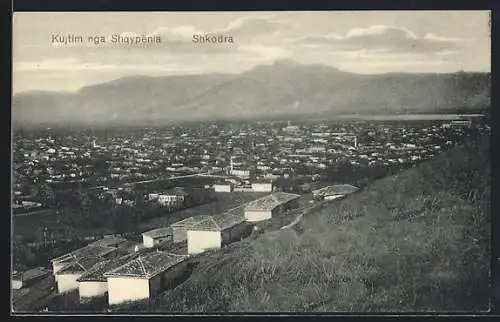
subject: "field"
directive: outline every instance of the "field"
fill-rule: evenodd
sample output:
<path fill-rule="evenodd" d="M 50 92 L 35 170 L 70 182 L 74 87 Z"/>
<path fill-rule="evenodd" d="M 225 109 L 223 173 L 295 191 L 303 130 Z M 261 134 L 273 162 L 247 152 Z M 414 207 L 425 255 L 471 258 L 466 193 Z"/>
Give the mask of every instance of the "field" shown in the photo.
<path fill-rule="evenodd" d="M 489 307 L 490 231 L 490 167 L 489 138 L 482 138 L 449 151 L 415 168 L 381 180 L 342 200 L 329 203 L 319 210 L 307 216 L 293 229 L 269 231 L 231 245 L 219 251 L 209 252 L 189 259 L 195 267 L 189 279 L 175 289 L 166 291 L 154 299 L 119 307 L 120 311 L 188 312 L 285 311 L 318 312 L 425 312 L 442 311 L 457 312 L 486 311 Z"/>
<path fill-rule="evenodd" d="M 107 229 L 100 228 L 86 229 L 78 227 L 72 227 L 62 222 L 61 216 L 56 213 L 56 210 L 48 209 L 32 215 L 20 216 L 13 216 L 13 234 L 14 238 L 23 238 L 30 241 L 43 241 L 43 231 L 46 226 L 49 230 L 49 236 L 52 236 L 56 239 L 67 239 L 71 237 L 81 236 L 80 237 L 105 234 L 112 232 Z M 70 212 L 76 210 L 67 210 L 66 215 Z"/>
<path fill-rule="evenodd" d="M 43 230 L 46 226 L 55 239 L 65 239 L 76 236 L 84 237 L 112 233 L 110 230 L 100 227 L 87 228 L 77 227 L 72 227 L 62 223 L 60 216 L 56 214 L 55 210 L 47 210 L 28 216 L 13 216 L 13 228 L 14 236 L 18 238 L 22 237 L 26 240 L 30 240 L 43 241 Z M 236 193 L 216 193 L 217 201 L 178 211 L 141 222 L 138 227 L 134 227 L 134 231 L 141 232 L 160 227 L 167 226 L 174 222 L 181 220 L 188 217 L 200 214 L 216 214 L 262 196 L 267 193 L 240 192 Z M 73 210 L 67 210 L 68 212 Z"/>

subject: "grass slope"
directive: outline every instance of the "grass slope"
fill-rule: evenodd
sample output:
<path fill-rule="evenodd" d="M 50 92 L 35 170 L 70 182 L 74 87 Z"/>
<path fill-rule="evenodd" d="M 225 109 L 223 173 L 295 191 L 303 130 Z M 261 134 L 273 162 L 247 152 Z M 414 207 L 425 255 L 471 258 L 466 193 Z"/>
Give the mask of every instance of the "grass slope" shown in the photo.
<path fill-rule="evenodd" d="M 153 300 L 122 306 L 120 310 L 187 312 L 244 311 L 399 311 L 475 311 L 488 309 L 490 253 L 490 169 L 489 138 L 483 138 L 447 152 L 415 168 L 375 182 L 365 189 L 343 200 L 332 203 L 303 219 L 296 229 L 268 232 L 234 244 L 220 251 L 201 255 L 190 259 L 195 266 L 190 277 L 175 289 L 165 292 Z"/>

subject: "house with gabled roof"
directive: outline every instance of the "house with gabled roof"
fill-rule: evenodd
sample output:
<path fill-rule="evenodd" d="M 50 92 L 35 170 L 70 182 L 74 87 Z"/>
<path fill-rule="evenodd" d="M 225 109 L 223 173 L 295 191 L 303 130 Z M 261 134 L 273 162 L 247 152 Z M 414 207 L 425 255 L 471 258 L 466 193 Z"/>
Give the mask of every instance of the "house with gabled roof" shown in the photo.
<path fill-rule="evenodd" d="M 172 232 L 172 238 L 174 242 L 181 242 L 186 240 L 187 238 L 187 229 L 194 224 L 201 221 L 205 220 L 209 217 L 211 216 L 208 215 L 197 215 L 199 216 L 189 217 L 175 223 L 171 224 Z"/>
<path fill-rule="evenodd" d="M 170 227 L 165 227 L 161 228 L 155 229 L 142 233 L 143 241 L 143 246 L 147 248 L 151 248 L 163 242 L 168 240 L 172 240 L 172 234 L 173 236 L 172 228 Z"/>
<path fill-rule="evenodd" d="M 275 215 L 289 208 L 292 208 L 296 206 L 295 201 L 301 196 L 296 194 L 281 192 L 276 192 L 253 201 L 248 203 L 245 208 L 245 217 L 247 221 L 252 222 L 256 222 L 271 219 Z"/>
<path fill-rule="evenodd" d="M 148 198 L 150 200 L 156 200 L 160 204 L 164 206 L 170 206 L 176 208 L 180 208 L 184 206 L 186 199 L 189 195 L 184 188 L 180 187 L 176 187 L 164 192 L 153 192 L 149 193 Z"/>
<path fill-rule="evenodd" d="M 20 289 L 24 287 L 29 286 L 33 283 L 42 279 L 46 277 L 51 274 L 50 270 L 43 267 L 35 267 L 37 268 L 30 269 L 26 271 L 21 273 L 16 271 L 12 276 L 12 289 Z"/>
<path fill-rule="evenodd" d="M 313 198 L 319 199 L 332 200 L 342 198 L 349 194 L 351 194 L 359 190 L 359 188 L 355 186 L 348 184 L 342 184 L 336 185 L 328 186 L 312 191 Z"/>
<path fill-rule="evenodd" d="M 54 275 L 57 281 L 58 277 L 57 273 L 63 268 L 74 262 L 82 259 L 97 258 L 102 260 L 106 258 L 111 257 L 118 251 L 118 247 L 107 246 L 93 243 L 86 246 L 78 249 L 71 252 L 58 257 L 51 260 Z"/>
<path fill-rule="evenodd" d="M 99 262 L 81 275 L 77 280 L 80 300 L 84 301 L 88 299 L 105 295 L 108 291 L 107 279 L 103 274 L 123 265 L 135 258 L 135 254 L 130 254 L 125 256 L 104 260 Z"/>
<path fill-rule="evenodd" d="M 102 259 L 94 257 L 88 258 L 76 258 L 63 267 L 56 273 L 57 289 L 59 293 L 66 293 L 78 289 L 78 278 L 84 273 L 90 269 Z"/>
<path fill-rule="evenodd" d="M 119 247 L 123 244 L 127 242 L 127 241 L 128 240 L 121 236 L 117 235 L 104 235 L 102 238 L 90 244 L 90 245 L 95 246 L 115 247 Z"/>
<path fill-rule="evenodd" d="M 206 216 L 204 219 L 190 225 L 187 229 L 187 238 L 188 254 L 198 254 L 211 249 L 219 249 L 230 243 L 241 239 L 251 232 L 251 225 L 245 222 L 244 206 L 239 206 L 219 215 L 211 216 Z"/>
<path fill-rule="evenodd" d="M 185 260 L 189 257 L 186 255 L 178 255 L 157 251 L 138 256 L 138 257 L 104 274 L 107 279 L 108 293 L 108 301 L 109 305 L 114 305 L 126 302 L 151 298 L 163 290 L 172 286 L 176 279 L 184 273 L 185 269 Z"/>

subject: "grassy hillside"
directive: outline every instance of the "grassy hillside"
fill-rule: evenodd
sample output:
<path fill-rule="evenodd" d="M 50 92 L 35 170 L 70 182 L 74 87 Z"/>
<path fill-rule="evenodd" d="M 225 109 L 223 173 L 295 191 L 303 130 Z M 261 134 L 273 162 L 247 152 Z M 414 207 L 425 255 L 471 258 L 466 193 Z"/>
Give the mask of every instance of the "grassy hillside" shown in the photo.
<path fill-rule="evenodd" d="M 334 202 L 303 219 L 296 229 L 268 232 L 232 245 L 223 250 L 202 255 L 190 259 L 194 266 L 191 276 L 182 284 L 150 301 L 122 307 L 121 310 L 210 312 L 219 311 L 473 311 L 488 309 L 490 253 L 490 168 L 489 139 L 484 138 L 454 149 L 418 167 L 378 181 L 361 191 L 341 201 Z"/>

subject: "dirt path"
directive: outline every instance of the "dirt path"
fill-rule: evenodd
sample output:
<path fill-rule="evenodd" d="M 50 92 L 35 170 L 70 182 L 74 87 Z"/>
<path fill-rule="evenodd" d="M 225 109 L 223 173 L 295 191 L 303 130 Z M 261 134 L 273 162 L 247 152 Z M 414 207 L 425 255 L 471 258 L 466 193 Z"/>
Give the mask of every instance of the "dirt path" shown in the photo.
<path fill-rule="evenodd" d="M 288 229 L 293 227 L 298 223 L 299 223 L 303 216 L 308 214 L 318 209 L 321 209 L 323 206 L 325 202 L 321 202 L 319 203 L 314 205 L 310 207 L 304 208 L 300 214 L 290 223 L 280 228 L 280 230 Z"/>

